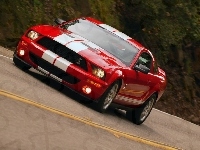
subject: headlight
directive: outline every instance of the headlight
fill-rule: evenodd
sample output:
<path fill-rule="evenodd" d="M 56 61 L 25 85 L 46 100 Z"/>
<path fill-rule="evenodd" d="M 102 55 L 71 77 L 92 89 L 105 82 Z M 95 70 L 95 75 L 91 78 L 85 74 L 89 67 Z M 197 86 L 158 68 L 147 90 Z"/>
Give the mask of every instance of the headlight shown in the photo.
<path fill-rule="evenodd" d="M 93 75 L 97 76 L 99 78 L 104 79 L 105 75 L 104 69 L 103 71 L 101 68 L 94 66 L 93 68 L 92 66 L 92 71 Z"/>
<path fill-rule="evenodd" d="M 34 40 L 38 38 L 39 37 L 39 33 L 36 32 L 32 30 L 30 31 L 29 32 L 27 35 L 30 39 Z"/>

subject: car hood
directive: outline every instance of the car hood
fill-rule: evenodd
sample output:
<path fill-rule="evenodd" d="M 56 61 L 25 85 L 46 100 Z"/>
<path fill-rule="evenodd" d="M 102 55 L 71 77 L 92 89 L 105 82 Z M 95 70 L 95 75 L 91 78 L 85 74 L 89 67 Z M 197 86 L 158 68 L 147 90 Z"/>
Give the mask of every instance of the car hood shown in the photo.
<path fill-rule="evenodd" d="M 115 67 L 113 66 L 119 67 L 123 67 L 127 66 L 118 59 L 111 54 L 97 45 L 86 39 L 76 34 L 71 32 L 72 31 L 65 30 L 57 26 L 41 25 L 31 28 L 34 30 L 41 34 L 41 35 L 49 37 L 63 45 L 64 45 L 72 50 L 76 52 L 83 57 L 92 62 L 92 63 L 102 67 L 102 68 Z"/>

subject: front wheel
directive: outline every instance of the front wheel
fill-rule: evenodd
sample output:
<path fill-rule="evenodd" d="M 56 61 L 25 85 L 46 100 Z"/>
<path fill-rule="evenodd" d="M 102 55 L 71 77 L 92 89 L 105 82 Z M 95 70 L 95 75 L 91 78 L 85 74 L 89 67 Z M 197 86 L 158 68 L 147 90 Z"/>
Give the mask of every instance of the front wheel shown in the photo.
<path fill-rule="evenodd" d="M 101 112 L 102 113 L 106 111 L 106 110 L 110 105 L 117 94 L 120 86 L 119 81 L 117 81 L 113 83 L 106 91 L 101 97 L 98 102 L 97 105 L 97 111 Z"/>
<path fill-rule="evenodd" d="M 143 105 L 138 108 L 137 108 L 127 111 L 127 115 L 126 113 L 127 118 L 130 118 L 134 124 L 140 125 L 141 124 L 146 120 L 150 113 L 156 100 L 156 95 L 152 95 Z"/>

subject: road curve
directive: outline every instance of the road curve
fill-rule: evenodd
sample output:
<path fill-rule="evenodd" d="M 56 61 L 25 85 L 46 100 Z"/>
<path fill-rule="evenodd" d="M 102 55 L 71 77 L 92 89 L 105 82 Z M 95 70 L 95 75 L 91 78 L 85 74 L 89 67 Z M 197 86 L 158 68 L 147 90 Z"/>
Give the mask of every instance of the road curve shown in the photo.
<path fill-rule="evenodd" d="M 46 78 L 42 75 L 33 69 L 27 72 L 24 72 L 15 67 L 11 59 L 12 55 L 12 52 L 0 47 L 0 89 L 25 97 L 34 101 L 67 113 L 86 119 L 104 126 L 110 127 L 119 131 L 161 143 L 163 143 L 183 149 L 192 150 L 198 150 L 200 146 L 200 127 L 184 120 L 161 112 L 154 109 L 143 125 L 139 126 L 133 124 L 124 117 L 122 116 L 116 116 L 113 112 L 113 108 L 111 107 L 106 114 L 101 114 L 93 110 L 93 104 L 84 104 L 80 102 L 82 98 L 66 88 L 64 88 L 52 80 L 46 82 Z M 24 149 L 28 147 L 32 149 L 38 149 L 37 145 L 41 149 L 66 149 L 66 145 L 73 149 L 134 149 L 157 149 L 157 148 L 144 142 L 143 143 L 139 142 L 115 135 L 109 133 L 99 129 L 65 117 L 58 116 L 57 114 L 40 109 L 28 104 L 19 102 L 4 96 L 0 96 L 0 148 L 15 145 Z M 55 131 L 55 134 L 43 134 L 44 130 L 54 127 L 61 130 L 60 132 Z M 41 143 L 41 140 L 47 144 L 36 144 L 37 142 Z M 54 146 L 50 145 L 54 142 Z"/>

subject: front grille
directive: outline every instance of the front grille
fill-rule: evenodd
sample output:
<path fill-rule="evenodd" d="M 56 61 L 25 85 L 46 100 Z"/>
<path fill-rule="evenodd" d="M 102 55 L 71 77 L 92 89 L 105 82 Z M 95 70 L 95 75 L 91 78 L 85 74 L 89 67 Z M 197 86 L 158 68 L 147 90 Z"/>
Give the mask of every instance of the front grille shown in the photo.
<path fill-rule="evenodd" d="M 65 46 L 61 44 L 56 41 L 55 41 L 50 38 L 46 37 L 43 37 L 37 41 L 38 44 L 55 53 L 59 56 L 78 66 L 86 71 L 87 71 L 87 64 L 85 59 L 77 53 L 73 51 Z"/>
<path fill-rule="evenodd" d="M 79 82 L 80 80 L 73 76 L 67 73 L 59 68 L 55 66 L 43 59 L 37 56 L 32 53 L 29 53 L 30 59 L 36 64 L 47 71 L 58 77 L 67 82 L 71 84 L 75 84 Z"/>

